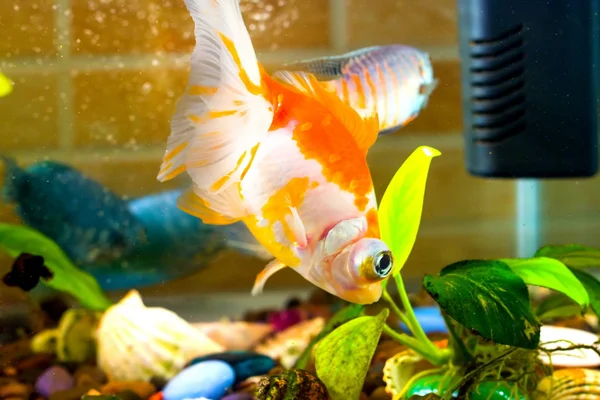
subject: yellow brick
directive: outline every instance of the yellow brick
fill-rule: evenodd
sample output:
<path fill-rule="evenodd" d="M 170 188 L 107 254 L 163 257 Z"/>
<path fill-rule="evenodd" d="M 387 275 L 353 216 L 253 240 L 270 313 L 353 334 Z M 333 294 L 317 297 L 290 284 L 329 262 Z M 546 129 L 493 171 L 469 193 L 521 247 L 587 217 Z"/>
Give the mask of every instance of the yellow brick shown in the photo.
<path fill-rule="evenodd" d="M 0 1 L 0 58 L 49 56 L 55 53 L 54 34 L 54 14 L 55 0 L 37 0 L 33 1 Z"/>
<path fill-rule="evenodd" d="M 542 198 L 541 205 L 544 218 L 550 219 L 555 218 L 581 218 L 585 219 L 599 214 L 600 208 L 600 192 L 598 188 L 600 184 L 600 175 L 592 178 L 580 179 L 550 180 L 546 180 L 542 181 Z"/>
<path fill-rule="evenodd" d="M 415 46 L 429 46 L 452 45 L 457 43 L 457 13 L 456 0 L 346 0 L 349 22 L 349 42 L 352 47 L 358 47 L 387 44 L 403 44 Z"/>
<path fill-rule="evenodd" d="M 182 0 L 108 0 L 104 1 L 73 1 L 73 32 L 72 47 L 75 54 L 116 54 L 170 52 L 191 52 L 195 43 L 193 22 Z M 279 1 L 271 0 L 258 2 L 247 0 L 242 0 L 241 7 L 256 49 L 294 48 L 327 45 L 329 36 L 328 17 L 328 1 L 309 2 L 298 0 Z"/>
<path fill-rule="evenodd" d="M 76 146 L 87 147 L 134 146 L 165 145 L 170 131 L 170 121 L 175 109 L 175 104 L 185 87 L 188 77 L 188 71 L 159 68 L 139 71 L 121 70 L 85 72 L 74 73 L 75 140 Z"/>
<path fill-rule="evenodd" d="M 0 120 L 0 150 L 5 151 L 27 149 L 37 152 L 41 152 L 56 147 L 59 142 L 59 137 L 57 115 L 57 91 L 56 76 L 49 73 L 8 73 L 9 78 L 14 82 L 13 92 L 8 96 L 0 98 L 0 108 L 2 112 Z"/>

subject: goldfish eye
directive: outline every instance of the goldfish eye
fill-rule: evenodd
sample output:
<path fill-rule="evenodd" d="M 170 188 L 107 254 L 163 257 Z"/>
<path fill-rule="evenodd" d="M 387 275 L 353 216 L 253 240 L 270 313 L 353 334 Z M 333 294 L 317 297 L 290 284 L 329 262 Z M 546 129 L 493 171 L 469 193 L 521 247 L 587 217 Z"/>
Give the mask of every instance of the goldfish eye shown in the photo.
<path fill-rule="evenodd" d="M 390 251 L 384 251 L 380 253 L 375 257 L 374 270 L 378 277 L 383 278 L 387 277 L 391 271 L 393 267 L 393 259 L 392 255 Z"/>

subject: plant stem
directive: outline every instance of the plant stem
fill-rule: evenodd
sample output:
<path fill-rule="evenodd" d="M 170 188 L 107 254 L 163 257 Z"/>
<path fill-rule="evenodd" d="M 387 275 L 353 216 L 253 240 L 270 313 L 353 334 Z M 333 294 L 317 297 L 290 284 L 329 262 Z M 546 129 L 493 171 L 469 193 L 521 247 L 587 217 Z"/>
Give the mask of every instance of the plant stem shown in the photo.
<path fill-rule="evenodd" d="M 391 328 L 389 325 L 385 324 L 383 328 L 383 332 L 390 336 L 393 339 L 406 346 L 436 366 L 443 364 L 452 357 L 452 349 L 440 349 L 433 345 L 431 347 L 426 343 L 424 343 L 419 340 L 404 333 L 400 333 Z"/>
<path fill-rule="evenodd" d="M 431 349 L 439 350 L 431 341 L 427 336 L 420 325 L 416 317 L 413 309 L 410 303 L 404 284 L 403 279 L 399 273 L 394 275 L 398 292 L 400 297 L 401 302 L 406 314 L 407 320 L 407 324 L 409 328 L 415 337 L 417 339 L 422 342 L 426 345 Z"/>
<path fill-rule="evenodd" d="M 392 310 L 405 325 L 410 328 L 410 326 L 408 320 L 406 316 L 400 309 L 396 304 L 387 290 L 388 289 L 384 289 L 383 296 L 384 300 L 386 300 L 391 308 L 392 308 Z"/>

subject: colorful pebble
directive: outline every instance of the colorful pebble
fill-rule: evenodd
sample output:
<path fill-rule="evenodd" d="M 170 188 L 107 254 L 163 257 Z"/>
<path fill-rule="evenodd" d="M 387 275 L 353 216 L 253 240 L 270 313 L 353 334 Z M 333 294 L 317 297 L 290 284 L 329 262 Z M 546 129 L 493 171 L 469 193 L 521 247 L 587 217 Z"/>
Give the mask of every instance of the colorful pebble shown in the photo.
<path fill-rule="evenodd" d="M 276 365 L 275 361 L 271 358 L 265 355 L 257 353 L 244 351 L 229 351 L 227 352 L 217 353 L 193 359 L 188 365 L 194 365 L 198 363 L 210 360 L 218 360 L 229 364 L 234 370 L 236 377 L 234 384 L 241 382 L 253 376 L 258 376 L 266 374 Z"/>
<path fill-rule="evenodd" d="M 235 373 L 232 367 L 228 364 L 219 360 L 209 360 L 197 363 L 184 369 L 168 382 L 162 392 L 164 400 L 177 400 L 205 398 L 212 399 L 220 399 L 233 384 L 235 380 Z"/>
<path fill-rule="evenodd" d="M 54 393 L 59 391 L 68 390 L 74 387 L 75 381 L 72 375 L 65 369 L 59 366 L 52 366 L 43 372 L 38 378 L 35 384 L 35 389 L 37 392 L 45 397 L 49 397 Z"/>

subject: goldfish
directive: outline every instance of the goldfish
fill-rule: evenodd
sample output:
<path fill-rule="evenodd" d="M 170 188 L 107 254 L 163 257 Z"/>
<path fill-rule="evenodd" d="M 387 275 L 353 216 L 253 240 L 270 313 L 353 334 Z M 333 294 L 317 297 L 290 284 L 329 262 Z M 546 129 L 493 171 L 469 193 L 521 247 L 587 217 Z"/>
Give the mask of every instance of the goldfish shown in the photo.
<path fill-rule="evenodd" d="M 130 199 L 124 199 L 99 182 L 89 177 L 70 165 L 54 161 L 42 161 L 21 169 L 12 158 L 4 157 L 6 178 L 2 189 L 5 201 L 16 206 L 15 211 L 25 224 L 41 232 L 54 241 L 79 268 L 93 275 L 103 290 L 124 290 L 164 283 L 190 274 L 202 269 L 225 250 L 232 250 L 261 259 L 269 259 L 270 255 L 255 239 L 242 222 L 228 226 L 205 225 L 197 218 L 177 208 L 177 199 L 187 187 L 154 193 Z"/>
<path fill-rule="evenodd" d="M 410 46 L 396 44 L 392 45 L 374 46 L 360 49 L 340 55 L 310 59 L 282 65 L 285 70 L 292 71 L 298 70 L 313 73 L 323 85 L 353 107 L 363 118 L 378 114 L 380 135 L 388 134 L 406 126 L 417 117 L 426 106 L 430 96 L 440 81 L 434 75 L 431 60 L 427 53 Z"/>
<path fill-rule="evenodd" d="M 347 301 L 360 304 L 372 304 L 382 296 L 382 283 L 392 271 L 393 256 L 387 245 L 379 238 L 376 197 L 366 155 L 378 137 L 379 125 L 377 114 L 364 118 L 309 72 L 281 71 L 270 76 L 258 61 L 237 0 L 186 0 L 185 4 L 195 24 L 195 47 L 191 56 L 189 81 L 173 115 L 166 149 L 157 179 L 163 183 L 185 172 L 191 177 L 192 185 L 178 200 L 178 207 L 208 224 L 227 225 L 242 221 L 257 240 L 274 257 L 257 276 L 251 292 L 255 296 L 263 291 L 266 282 L 272 275 L 285 268 L 290 268 L 318 287 Z"/>

